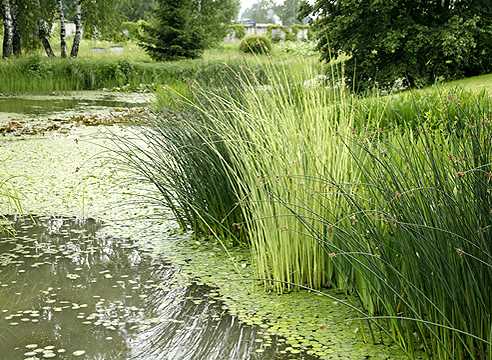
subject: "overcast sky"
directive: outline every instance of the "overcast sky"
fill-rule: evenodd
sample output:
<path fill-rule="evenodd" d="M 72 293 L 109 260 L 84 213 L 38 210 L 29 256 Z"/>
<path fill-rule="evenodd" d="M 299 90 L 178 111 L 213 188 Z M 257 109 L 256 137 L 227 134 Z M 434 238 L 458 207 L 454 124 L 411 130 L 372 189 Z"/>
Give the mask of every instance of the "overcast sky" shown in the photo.
<path fill-rule="evenodd" d="M 257 2 L 259 0 L 241 0 L 241 11 L 245 11 L 243 10 L 249 7 L 253 4 Z"/>
<path fill-rule="evenodd" d="M 247 8 L 251 6 L 253 4 L 258 2 L 260 0 L 241 0 L 241 13 Z M 282 0 L 276 0 L 276 2 L 282 2 Z"/>

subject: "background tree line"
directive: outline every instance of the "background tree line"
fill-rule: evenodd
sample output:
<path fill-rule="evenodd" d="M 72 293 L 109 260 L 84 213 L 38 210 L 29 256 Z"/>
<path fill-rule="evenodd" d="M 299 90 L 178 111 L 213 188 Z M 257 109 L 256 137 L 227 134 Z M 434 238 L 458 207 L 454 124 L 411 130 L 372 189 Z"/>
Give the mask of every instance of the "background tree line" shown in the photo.
<path fill-rule="evenodd" d="M 305 15 L 309 15 L 313 18 L 318 38 L 318 47 L 322 59 L 328 62 L 342 53 L 350 57 L 345 63 L 347 77 L 355 89 L 364 90 L 374 87 L 392 88 L 395 83 L 403 83 L 407 86 L 418 87 L 429 84 L 441 79 L 446 80 L 492 72 L 492 0 L 397 0 L 385 1 L 363 0 L 316 0 L 313 6 L 305 1 L 303 8 Z"/>
<path fill-rule="evenodd" d="M 277 19 L 281 21 L 283 25 L 289 26 L 301 22 L 298 18 L 299 12 L 301 5 L 301 0 L 284 0 L 283 3 L 279 3 L 273 0 L 260 0 L 254 4 L 243 12 L 242 19 L 253 20 L 258 23 L 270 23 Z"/>
<path fill-rule="evenodd" d="M 77 57 L 82 35 L 82 28 L 90 34 L 90 29 L 108 27 L 113 13 L 113 0 L 8 0 L 1 0 L 1 12 L 3 23 L 3 57 L 9 57 L 13 55 L 20 55 L 24 51 L 30 51 L 42 46 L 48 56 L 53 57 L 54 53 L 51 43 L 51 31 L 55 23 L 59 23 L 60 35 L 61 56 L 66 57 L 68 53 L 66 40 L 65 21 L 70 20 L 76 24 L 76 31 L 70 53 L 72 57 Z"/>
<path fill-rule="evenodd" d="M 70 56 L 77 57 L 83 30 L 84 35 L 89 38 L 97 36 L 112 40 L 121 38 L 122 32 L 121 25 L 126 22 L 134 22 L 145 19 L 143 33 L 138 40 L 147 51 L 157 59 L 161 60 L 170 58 L 193 57 L 192 54 L 180 54 L 180 50 L 172 49 L 168 50 L 176 55 L 163 56 L 152 50 L 160 47 L 154 45 L 165 41 L 163 46 L 170 47 L 182 43 L 201 49 L 195 53 L 197 57 L 204 48 L 215 45 L 223 39 L 227 32 L 228 25 L 237 18 L 240 6 L 240 0 L 150 0 L 146 1 L 132 0 L 0 0 L 3 25 L 3 57 L 8 57 L 38 48 L 43 47 L 48 57 L 56 56 L 50 41 L 51 41 L 51 32 L 56 23 L 59 30 L 60 42 L 60 56 L 65 57 Z M 67 50 L 66 27 L 66 20 L 75 23 L 76 31 L 71 48 Z M 169 36 L 176 37 L 173 41 Z"/>

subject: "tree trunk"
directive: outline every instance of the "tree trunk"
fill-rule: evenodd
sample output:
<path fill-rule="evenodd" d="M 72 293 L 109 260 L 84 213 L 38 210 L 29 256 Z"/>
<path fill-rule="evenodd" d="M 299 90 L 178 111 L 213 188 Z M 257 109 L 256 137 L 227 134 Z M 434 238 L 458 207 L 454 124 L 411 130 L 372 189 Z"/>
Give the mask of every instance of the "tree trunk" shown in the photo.
<path fill-rule="evenodd" d="M 3 48 L 3 58 L 7 58 L 11 56 L 13 52 L 13 33 L 12 14 L 9 0 L 2 0 L 3 12 L 4 31 Z"/>
<path fill-rule="evenodd" d="M 39 37 L 45 50 L 47 56 L 50 57 L 55 57 L 55 55 L 52 49 L 51 45 L 49 41 L 49 33 L 48 26 L 45 20 L 40 19 L 38 22 L 39 32 Z"/>
<path fill-rule="evenodd" d="M 19 56 L 21 55 L 22 51 L 22 44 L 21 31 L 20 31 L 18 19 L 19 19 L 19 7 L 16 1 L 14 1 L 12 5 L 11 3 L 12 10 L 12 14 L 13 34 L 13 51 L 14 55 Z"/>
<path fill-rule="evenodd" d="M 38 35 L 45 50 L 47 56 L 50 57 L 55 57 L 55 55 L 50 44 L 49 39 L 49 30 L 48 25 L 46 21 L 40 17 L 39 18 L 37 23 L 38 27 Z M 41 12 L 42 6 L 41 8 L 40 0 L 34 0 L 37 7 Z"/>
<path fill-rule="evenodd" d="M 77 0 L 76 9 L 76 14 L 75 21 L 76 31 L 71 51 L 71 55 L 69 56 L 74 57 L 74 58 L 78 56 L 79 48 L 82 35 L 82 15 L 81 0 Z"/>
<path fill-rule="evenodd" d="M 66 32 L 65 21 L 65 15 L 64 11 L 63 0 L 58 0 L 58 4 L 60 17 L 60 41 L 61 57 L 66 59 L 67 55 Z"/>

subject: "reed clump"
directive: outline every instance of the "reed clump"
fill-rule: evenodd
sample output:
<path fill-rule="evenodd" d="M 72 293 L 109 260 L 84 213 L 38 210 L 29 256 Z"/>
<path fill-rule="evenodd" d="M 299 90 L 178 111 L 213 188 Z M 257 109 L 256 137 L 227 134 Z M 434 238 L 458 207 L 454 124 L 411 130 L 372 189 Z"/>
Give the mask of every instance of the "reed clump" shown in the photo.
<path fill-rule="evenodd" d="M 197 235 L 213 234 L 234 239 L 233 243 L 251 246 L 259 279 L 269 288 L 280 292 L 293 290 L 302 285 L 317 289 L 331 286 L 353 294 L 370 319 L 389 330 L 395 340 L 411 355 L 422 349 L 435 359 L 485 359 L 492 356 L 492 244 L 492 99 L 486 94 L 473 94 L 457 89 L 379 97 L 359 98 L 349 93 L 343 85 L 324 81 L 305 82 L 317 74 L 266 68 L 267 77 L 260 82 L 252 76 L 238 76 L 227 84 L 213 89 L 193 86 L 178 94 L 176 111 L 163 111 L 135 141 L 122 140 L 121 148 L 141 179 L 154 183 L 161 194 L 158 199 L 172 210 L 183 228 L 195 231 Z"/>

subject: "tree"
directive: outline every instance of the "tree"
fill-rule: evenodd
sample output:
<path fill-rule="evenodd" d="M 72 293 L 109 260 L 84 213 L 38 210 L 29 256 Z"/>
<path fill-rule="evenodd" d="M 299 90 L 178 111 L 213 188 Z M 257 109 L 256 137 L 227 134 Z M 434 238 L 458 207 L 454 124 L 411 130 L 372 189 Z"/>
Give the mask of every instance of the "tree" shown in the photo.
<path fill-rule="evenodd" d="M 299 23 L 298 17 L 300 9 L 301 4 L 300 0 L 285 0 L 283 4 L 277 7 L 277 14 L 280 18 L 284 26 L 285 25 L 290 26 L 294 24 Z"/>
<path fill-rule="evenodd" d="M 63 2 L 63 0 L 58 0 L 58 4 L 60 20 L 60 51 L 62 59 L 67 57 L 66 31 L 65 22 L 65 12 Z"/>
<path fill-rule="evenodd" d="M 194 10 L 192 15 L 193 21 L 197 27 L 201 28 L 201 32 L 205 35 L 205 46 L 210 47 L 223 40 L 227 33 L 228 27 L 238 14 L 240 6 L 240 0 L 193 0 L 193 4 L 192 9 Z"/>
<path fill-rule="evenodd" d="M 273 17 L 277 9 L 277 6 L 273 0 L 260 0 L 249 8 L 244 11 L 241 18 L 246 19 L 253 20 L 258 23 L 268 23 L 273 21 Z"/>
<path fill-rule="evenodd" d="M 3 52 L 2 54 L 3 58 L 9 58 L 13 53 L 13 30 L 12 13 L 10 4 L 9 0 L 2 0 L 2 10 L 4 29 L 3 48 Z"/>
<path fill-rule="evenodd" d="M 206 45 L 205 36 L 192 15 L 194 11 L 193 7 L 194 3 L 193 0 L 159 0 L 156 19 L 152 25 L 144 26 L 144 35 L 141 39 L 140 44 L 149 54 L 154 59 L 160 61 L 174 60 L 188 58 L 196 58 L 201 56 Z"/>
<path fill-rule="evenodd" d="M 39 8 L 39 4 L 32 0 L 10 0 L 12 11 L 13 33 L 13 50 L 15 55 L 20 55 L 23 50 L 33 50 L 39 47 L 40 41 L 38 29 L 39 25 L 39 18 L 45 16 L 49 18 L 51 15 L 51 11 L 47 11 L 43 15 Z M 51 22 L 53 20 L 47 20 Z"/>
<path fill-rule="evenodd" d="M 75 22 L 74 20 L 76 30 L 72 45 L 70 56 L 74 58 L 78 56 L 79 49 L 82 36 L 82 1 L 80 0 L 76 0 L 75 11 Z"/>
<path fill-rule="evenodd" d="M 492 2 L 488 0 L 400 0 L 384 1 L 362 0 L 317 0 L 312 10 L 316 18 L 315 25 L 318 31 L 318 47 L 324 60 L 328 61 L 340 52 L 344 52 L 352 57 L 346 63 L 346 73 L 355 79 L 355 86 L 361 90 L 374 86 L 391 87 L 398 79 L 405 81 L 411 86 L 419 86 L 431 83 L 440 77 L 448 79 L 479 74 L 492 71 Z"/>

